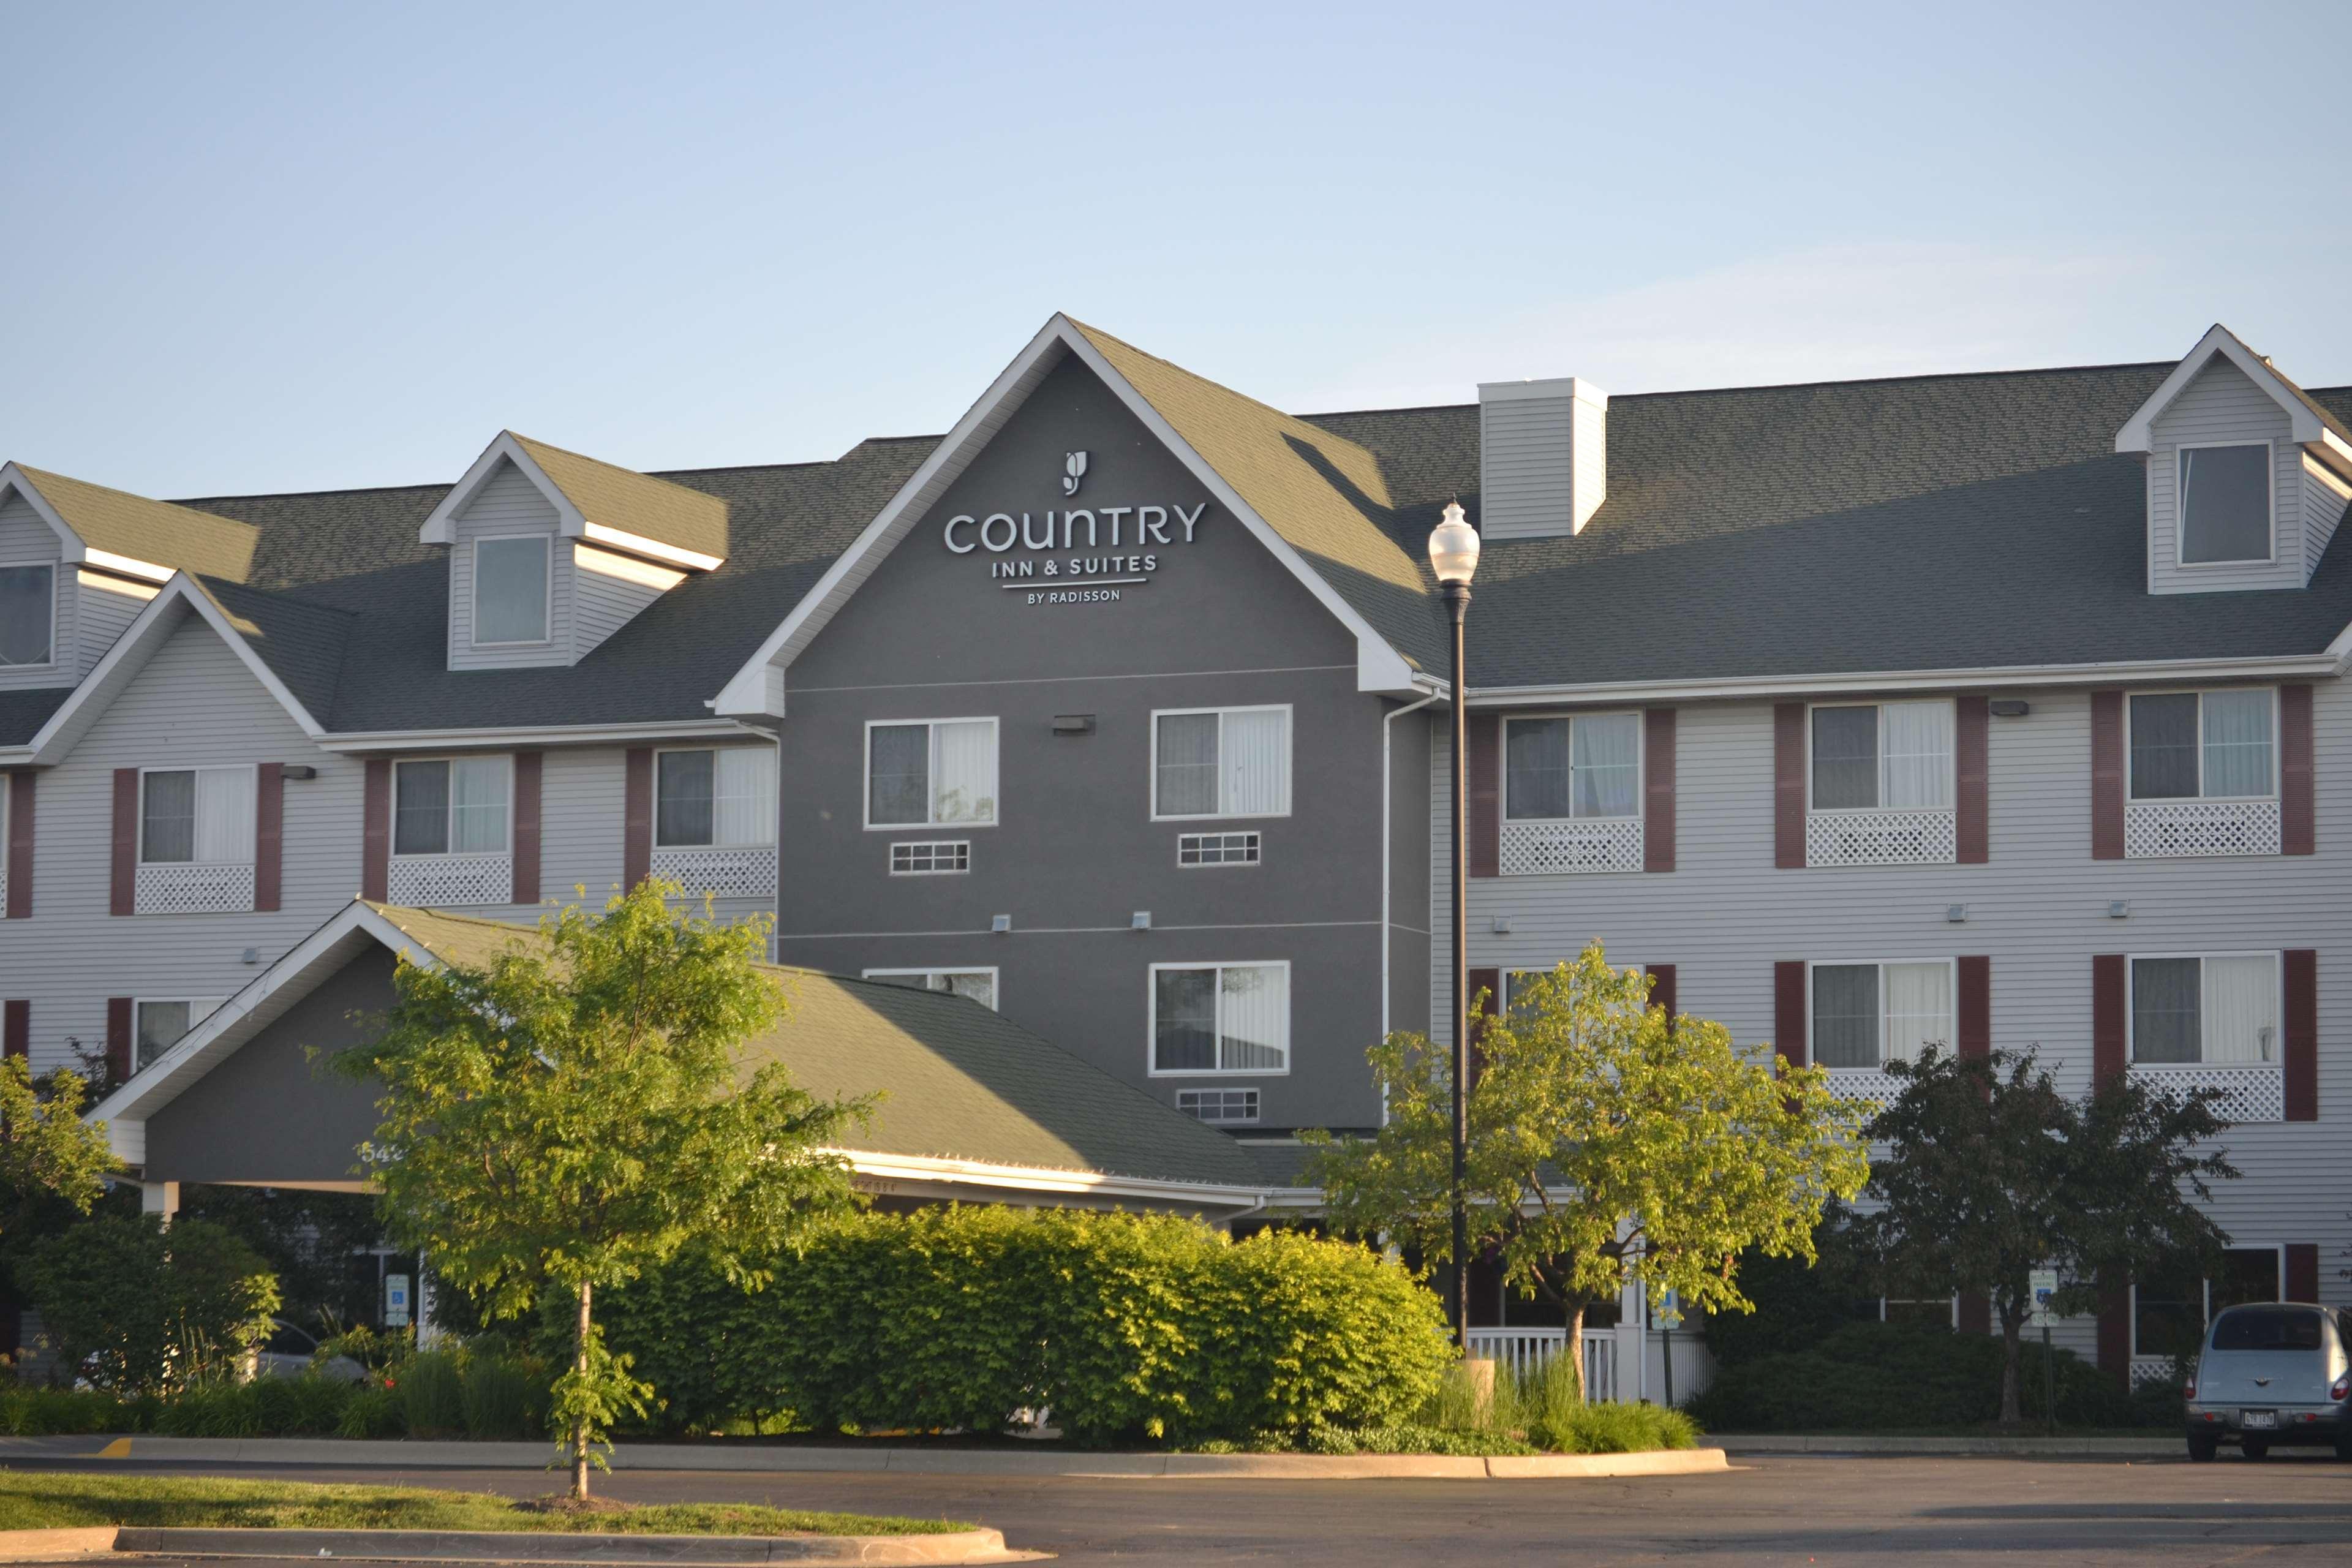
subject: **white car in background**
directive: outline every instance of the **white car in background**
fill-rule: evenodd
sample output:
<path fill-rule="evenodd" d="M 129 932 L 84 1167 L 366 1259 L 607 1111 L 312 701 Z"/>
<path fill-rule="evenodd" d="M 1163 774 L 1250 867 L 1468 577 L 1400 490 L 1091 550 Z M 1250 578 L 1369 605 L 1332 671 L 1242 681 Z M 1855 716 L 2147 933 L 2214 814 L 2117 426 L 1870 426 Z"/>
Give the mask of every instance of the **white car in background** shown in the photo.
<path fill-rule="evenodd" d="M 256 1354 L 255 1376 L 262 1377 L 298 1377 L 313 1372 L 331 1380 L 355 1383 L 364 1381 L 368 1373 L 359 1362 L 340 1354 L 321 1361 L 315 1360 L 320 1342 L 307 1331 L 281 1319 L 273 1319 L 271 1331 Z"/>

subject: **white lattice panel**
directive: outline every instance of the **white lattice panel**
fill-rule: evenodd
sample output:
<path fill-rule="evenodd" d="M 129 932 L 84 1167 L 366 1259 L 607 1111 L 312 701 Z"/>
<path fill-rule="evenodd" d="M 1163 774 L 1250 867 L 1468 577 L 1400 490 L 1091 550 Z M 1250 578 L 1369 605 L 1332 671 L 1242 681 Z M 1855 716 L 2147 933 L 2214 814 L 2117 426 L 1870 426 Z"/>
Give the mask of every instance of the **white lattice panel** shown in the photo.
<path fill-rule="evenodd" d="M 1873 1101 L 1882 1105 L 1891 1103 L 1899 1092 L 1899 1087 L 1890 1076 L 1878 1068 L 1831 1068 L 1826 1074 L 1828 1091 L 1833 1099 L 1849 1101 Z"/>
<path fill-rule="evenodd" d="M 2134 1387 L 2168 1381 L 2175 1373 L 2175 1363 L 2171 1357 L 2161 1355 L 2134 1355 L 2129 1359 L 2129 1379 Z"/>
<path fill-rule="evenodd" d="M 2199 1089 L 2221 1089 L 2225 1097 L 2215 1104 L 2216 1114 L 2231 1122 L 2276 1122 L 2284 1121 L 2283 1067 L 2278 1063 L 2237 1066 L 2134 1064 L 2132 1071 L 2156 1087 L 2179 1095 Z"/>
<path fill-rule="evenodd" d="M 426 907 L 505 904 L 512 901 L 512 862 L 509 854 L 394 858 L 389 868 L 388 887 L 390 903 Z"/>
<path fill-rule="evenodd" d="M 651 875 L 680 883 L 688 894 L 698 897 L 706 892 L 718 897 L 772 898 L 777 889 L 778 861 L 775 847 L 656 848 L 651 855 Z"/>
<path fill-rule="evenodd" d="M 1950 864 L 1956 861 L 1956 814 L 1948 810 L 1809 813 L 1807 824 L 1807 865 L 1813 867 L 1915 864 Z"/>
<path fill-rule="evenodd" d="M 5 852 L 0 852 L 0 909 L 5 910 L 7 883 Z"/>
<path fill-rule="evenodd" d="M 1640 818 L 1611 818 L 1581 821 L 1505 822 L 1500 834 L 1499 870 L 1505 875 L 1537 875 L 1635 871 L 1643 868 L 1644 846 L 1643 825 Z"/>
<path fill-rule="evenodd" d="M 2268 855 L 2281 854 L 2281 813 L 2276 800 L 2238 801 L 2185 801 L 2130 803 L 2126 812 L 2126 851 L 2127 858 Z"/>
<path fill-rule="evenodd" d="M 138 914 L 251 911 L 255 897 L 255 870 L 251 865 L 184 863 L 141 866 L 137 870 L 134 908 Z"/>

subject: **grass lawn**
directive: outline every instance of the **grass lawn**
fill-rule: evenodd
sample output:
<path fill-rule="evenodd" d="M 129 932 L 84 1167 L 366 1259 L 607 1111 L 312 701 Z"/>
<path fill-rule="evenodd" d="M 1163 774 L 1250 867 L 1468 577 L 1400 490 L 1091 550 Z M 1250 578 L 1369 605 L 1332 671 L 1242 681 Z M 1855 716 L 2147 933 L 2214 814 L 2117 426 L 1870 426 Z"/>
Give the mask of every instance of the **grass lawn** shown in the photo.
<path fill-rule="evenodd" d="M 533 1511 L 495 1494 L 424 1489 L 43 1471 L 0 1471 L 0 1531 L 96 1526 L 565 1531 L 740 1535 L 938 1533 L 972 1528 L 960 1522 L 781 1509 L 745 1504 L 681 1504 L 644 1506 L 615 1512 L 572 1515 Z M 551 1490 L 561 1478 L 549 1476 Z"/>

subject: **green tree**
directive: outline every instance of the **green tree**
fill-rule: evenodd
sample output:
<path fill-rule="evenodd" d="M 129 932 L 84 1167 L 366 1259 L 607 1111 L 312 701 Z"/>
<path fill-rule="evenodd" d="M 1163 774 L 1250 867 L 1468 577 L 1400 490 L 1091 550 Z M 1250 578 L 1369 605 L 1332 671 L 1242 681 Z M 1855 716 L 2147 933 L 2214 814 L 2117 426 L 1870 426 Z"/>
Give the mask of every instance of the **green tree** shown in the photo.
<path fill-rule="evenodd" d="M 394 1004 L 377 1039 L 333 1058 L 337 1070 L 379 1081 L 382 1121 L 362 1159 L 382 1183 L 387 1221 L 396 1239 L 426 1252 L 436 1273 L 501 1319 L 522 1315 L 543 1289 L 559 1289 L 576 1304 L 572 1365 L 554 1384 L 551 1415 L 572 1468 L 573 1498 L 586 1499 L 592 1451 L 623 1414 L 642 1414 L 647 1389 L 604 1344 L 593 1313 L 593 1290 L 629 1280 L 693 1243 L 735 1278 L 760 1279 L 761 1262 L 794 1246 L 811 1215 L 848 1205 L 846 1169 L 821 1152 L 865 1107 L 817 1100 L 793 1086 L 777 1063 L 747 1072 L 742 1046 L 782 1017 L 785 1003 L 774 981 L 756 967 L 767 939 L 764 921 L 726 925 L 674 911 L 677 885 L 647 880 L 593 916 L 572 907 L 541 921 L 539 941 L 520 937 L 485 965 L 400 963 Z"/>
<path fill-rule="evenodd" d="M 158 1215 L 107 1215 L 82 1222 L 32 1245 L 19 1272 L 42 1317 L 44 1331 L 68 1374 L 124 1394 L 178 1392 L 194 1382 L 232 1372 L 267 1334 L 279 1300 L 277 1280 L 262 1258 L 232 1233 L 200 1221 L 182 1221 L 166 1228 Z"/>
<path fill-rule="evenodd" d="M 121 1169 L 111 1153 L 104 1127 L 83 1122 L 90 1082 L 80 1073 L 62 1068 L 36 1079 L 24 1058 L 0 1058 L 0 1307 L 20 1309 L 29 1302 L 19 1276 L 31 1247 L 46 1237 L 62 1234 L 89 1213 L 106 1190 L 106 1177 Z"/>
<path fill-rule="evenodd" d="M 1813 1232 L 1828 1202 L 1853 1196 L 1866 1178 L 1859 1109 L 1831 1099 L 1822 1072 L 1742 1052 L 1721 1026 L 1649 1005 L 1647 976 L 1611 969 L 1598 942 L 1549 974 L 1515 980 L 1513 1006 L 1490 1017 L 1482 994 L 1472 1012 L 1481 1065 L 1468 1098 L 1468 1189 L 1471 1255 L 1498 1254 L 1506 1286 L 1563 1308 L 1575 1342 L 1587 1304 L 1638 1282 L 1654 1310 L 1674 1291 L 1685 1307 L 1714 1312 L 1748 1310 L 1736 1269 L 1742 1250 L 1813 1258 Z M 1389 1123 L 1369 1140 L 1307 1136 L 1317 1150 L 1301 1181 L 1322 1186 L 1334 1227 L 1416 1248 L 1426 1265 L 1451 1260 L 1451 1053 L 1418 1035 L 1391 1035 L 1369 1053 L 1389 1104 Z"/>
<path fill-rule="evenodd" d="M 1852 1239 L 1874 1264 L 1885 1293 L 1916 1297 L 1979 1292 L 1989 1298 L 2003 1339 L 2000 1420 L 2012 1425 L 2021 1419 L 2019 1381 L 2022 1330 L 2032 1310 L 2029 1275 L 2039 1267 L 2059 1272 L 2058 1311 L 2073 1314 L 2094 1307 L 2102 1276 L 2115 1281 L 2151 1268 L 2183 1266 L 2215 1271 L 2227 1237 L 2196 1205 L 2211 1197 L 2210 1182 L 2236 1177 L 2223 1152 L 2206 1146 L 2228 1126 L 2211 1110 L 2217 1090 L 2173 1096 L 2130 1074 L 2115 1075 L 2081 1098 L 2062 1094 L 2032 1051 L 1962 1058 L 1928 1047 L 1916 1062 L 1890 1061 L 1885 1069 L 1900 1089 L 1872 1121 L 1868 1134 L 1887 1152 L 1874 1163 Z"/>

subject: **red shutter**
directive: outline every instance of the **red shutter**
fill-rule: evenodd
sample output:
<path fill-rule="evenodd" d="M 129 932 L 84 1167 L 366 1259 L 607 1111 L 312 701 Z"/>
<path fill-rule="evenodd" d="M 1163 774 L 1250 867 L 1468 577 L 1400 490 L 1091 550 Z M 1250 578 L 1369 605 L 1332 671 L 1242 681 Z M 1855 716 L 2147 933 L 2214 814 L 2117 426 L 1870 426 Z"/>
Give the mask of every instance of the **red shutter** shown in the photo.
<path fill-rule="evenodd" d="M 625 810 L 624 888 L 632 889 L 649 874 L 653 833 L 653 751 L 649 748 L 631 748 L 626 751 L 625 767 Z"/>
<path fill-rule="evenodd" d="M 1466 856 L 1471 878 L 1492 878 L 1499 875 L 1500 787 L 1500 719 L 1496 714 L 1474 712 L 1468 716 L 1465 751 L 1468 800 Z"/>
<path fill-rule="evenodd" d="M 2130 1296 L 2126 1286 L 2103 1279 L 2100 1282 L 2096 1322 L 2095 1352 L 2097 1366 L 2119 1385 L 2128 1389 L 2131 1334 L 2129 1316 Z"/>
<path fill-rule="evenodd" d="M 388 874 L 393 805 L 393 764 L 390 759 L 372 758 L 365 763 L 363 790 L 362 857 L 362 898 L 381 902 L 388 900 Z"/>
<path fill-rule="evenodd" d="M 113 784 L 110 913 L 114 916 L 127 916 L 135 913 L 136 871 L 139 837 L 140 773 L 135 767 L 114 770 Z"/>
<path fill-rule="evenodd" d="M 1671 963 L 1644 965 L 1645 972 L 1652 980 L 1650 1000 L 1652 1006 L 1664 1009 L 1670 1026 L 1679 1013 L 1677 993 L 1676 966 Z"/>
<path fill-rule="evenodd" d="M 280 907 L 283 854 L 283 763 L 267 761 L 257 765 L 254 910 L 258 912 L 277 911 Z"/>
<path fill-rule="evenodd" d="M 1785 869 L 1806 866 L 1805 832 L 1806 803 L 1806 709 L 1803 703 L 1779 703 L 1774 706 L 1774 824 L 1775 866 Z"/>
<path fill-rule="evenodd" d="M 1958 1296 L 1958 1331 L 1963 1334 L 1986 1335 L 1991 1331 L 1991 1305 L 1989 1295 L 1979 1291 L 1962 1291 Z"/>
<path fill-rule="evenodd" d="M 2289 1301 L 2318 1303 L 2320 1297 L 2318 1246 L 2312 1243 L 2289 1243 L 2284 1247 L 2284 1297 Z"/>
<path fill-rule="evenodd" d="M 2095 859 L 2121 859 L 2125 858 L 2125 795 L 2126 792 L 2123 694 L 2116 689 L 2091 692 L 2092 762 L 2092 857 Z"/>
<path fill-rule="evenodd" d="M 1774 964 L 1775 1052 L 1794 1067 L 1806 1066 L 1809 1055 L 1807 1023 L 1807 985 L 1806 964 L 1801 961 L 1781 961 Z"/>
<path fill-rule="evenodd" d="M 11 999 L 0 1005 L 0 1053 L 9 1057 L 28 1058 L 30 1045 L 29 1000 Z"/>
<path fill-rule="evenodd" d="M 1962 1058 L 1984 1060 L 1990 1055 L 1990 956 L 1959 956 L 1956 962 L 1958 987 L 1956 1054 Z"/>
<path fill-rule="evenodd" d="M 1980 864 L 1989 861 L 1989 697 L 1982 694 L 1963 694 L 1956 701 L 1956 859 L 1959 864 Z"/>
<path fill-rule="evenodd" d="M 2093 1059 L 2095 1086 L 2122 1076 L 2126 1068 L 2128 1005 L 2126 954 L 2099 954 L 2093 957 Z"/>
<path fill-rule="evenodd" d="M 105 1058 L 110 1079 L 118 1086 L 131 1077 L 132 1058 L 133 998 L 111 996 L 107 1003 L 107 1012 Z"/>
<path fill-rule="evenodd" d="M 541 791 L 543 752 L 517 752 L 513 757 L 513 842 L 511 901 L 517 904 L 535 904 L 539 901 L 541 862 Z"/>
<path fill-rule="evenodd" d="M 2307 684 L 2293 684 L 2280 688 L 2280 778 L 2283 854 L 2306 856 L 2315 853 L 2313 707 L 2313 688 Z"/>
<path fill-rule="evenodd" d="M 1654 708 L 1643 712 L 1644 840 L 1644 871 L 1670 872 L 1675 869 L 1675 808 L 1676 710 Z"/>
<path fill-rule="evenodd" d="M 32 914 L 36 774 L 29 770 L 8 774 L 7 891 L 5 908 L 0 918 L 28 919 Z"/>
<path fill-rule="evenodd" d="M 2317 1005 L 2315 950 L 2287 950 L 2283 953 L 2284 1072 L 2284 1121 L 2315 1122 L 2317 1119 Z"/>

